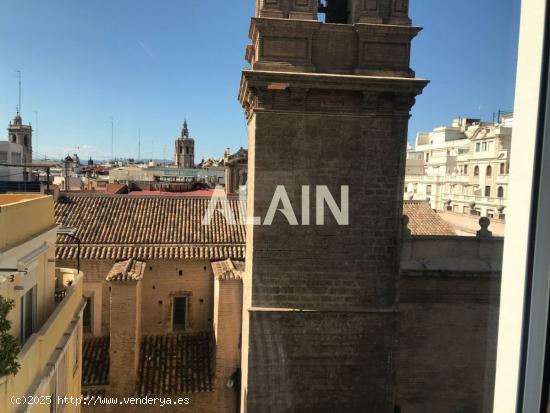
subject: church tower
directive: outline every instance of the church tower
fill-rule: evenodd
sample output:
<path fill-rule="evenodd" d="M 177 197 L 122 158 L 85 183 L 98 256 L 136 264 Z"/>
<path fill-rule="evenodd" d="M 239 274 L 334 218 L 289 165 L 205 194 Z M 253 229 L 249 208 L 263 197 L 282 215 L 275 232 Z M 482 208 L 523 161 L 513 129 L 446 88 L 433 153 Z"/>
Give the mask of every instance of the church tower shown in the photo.
<path fill-rule="evenodd" d="M 19 110 L 14 118 L 10 123 L 8 127 L 8 141 L 11 143 L 15 143 L 21 145 L 23 149 L 23 155 L 21 160 L 23 164 L 32 164 L 32 133 L 33 131 L 31 125 L 24 125 Z M 28 176 L 30 172 L 30 168 L 24 168 L 24 181 L 28 180 Z"/>
<path fill-rule="evenodd" d="M 394 413 L 398 405 L 395 388 L 395 364 L 399 317 L 398 294 L 399 244 L 402 209 L 402 197 L 408 122 L 413 104 L 428 82 L 417 78 L 409 66 L 411 41 L 420 30 L 408 19 L 408 0 L 310 0 L 256 0 L 256 13 L 249 30 L 251 41 L 245 52 L 251 68 L 243 70 L 239 96 L 248 124 L 249 139 L 247 217 L 265 217 L 277 186 L 283 185 L 296 212 L 304 206 L 304 186 L 309 186 L 312 199 L 304 207 L 310 210 L 311 222 L 302 214 L 297 214 L 298 225 L 290 225 L 285 216 L 277 211 L 272 225 L 247 225 L 247 233 L 243 315 L 242 390 L 243 412 Z M 340 224 L 330 213 L 324 200 L 314 199 L 316 186 L 326 186 L 341 207 L 343 187 L 349 190 L 349 224 Z M 320 206 L 324 224 L 313 222 Z M 318 20 L 318 12 L 326 13 L 325 23 Z"/>
<path fill-rule="evenodd" d="M 194 149 L 195 151 L 194 143 L 195 145 L 194 139 L 190 138 L 189 134 L 188 125 L 185 119 L 182 129 L 180 137 L 177 138 L 175 142 L 175 161 L 178 168 L 182 168 L 191 169 L 195 167 L 194 158 Z"/>

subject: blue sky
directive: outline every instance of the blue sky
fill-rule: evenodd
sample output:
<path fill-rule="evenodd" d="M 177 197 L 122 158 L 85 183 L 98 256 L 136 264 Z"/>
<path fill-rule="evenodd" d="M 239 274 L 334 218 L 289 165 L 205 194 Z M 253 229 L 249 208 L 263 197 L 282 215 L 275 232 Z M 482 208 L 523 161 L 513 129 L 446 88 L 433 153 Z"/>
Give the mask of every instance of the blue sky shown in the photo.
<path fill-rule="evenodd" d="M 138 128 L 141 132 L 141 157 L 171 158 L 174 139 L 179 133 L 184 117 L 188 119 L 191 135 L 196 138 L 197 158 L 222 155 L 224 148 L 246 146 L 246 124 L 237 97 L 241 69 L 245 67 L 244 52 L 255 1 L 155 0 L 3 0 L 0 5 L 0 136 L 5 139 L 4 127 L 14 115 L 17 98 L 17 69 L 23 72 L 22 114 L 25 120 L 35 124 L 38 111 L 38 135 L 34 147 L 37 157 L 48 155 L 58 157 L 77 151 L 84 157 L 108 158 L 111 151 L 111 115 L 115 126 L 115 156 L 137 157 Z M 425 28 L 413 42 L 412 65 L 418 76 L 430 79 L 431 83 L 416 103 L 410 125 L 409 137 L 413 138 L 417 130 L 427 130 L 449 122 L 455 116 L 480 117 L 490 120 L 494 111 L 512 108 L 520 0 L 411 0 L 411 15 L 415 24 Z"/>

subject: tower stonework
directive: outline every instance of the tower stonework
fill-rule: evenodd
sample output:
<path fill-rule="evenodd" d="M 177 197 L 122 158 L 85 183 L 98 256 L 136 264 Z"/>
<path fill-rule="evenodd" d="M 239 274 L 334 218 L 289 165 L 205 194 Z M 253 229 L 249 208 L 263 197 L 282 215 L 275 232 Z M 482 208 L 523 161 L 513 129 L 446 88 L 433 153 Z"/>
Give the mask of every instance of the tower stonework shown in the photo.
<path fill-rule="evenodd" d="M 244 280 L 242 379 L 242 411 L 250 413 L 277 412 L 360 412 L 393 413 L 398 402 L 395 398 L 395 353 L 398 340 L 399 309 L 397 305 L 400 222 L 408 121 L 416 96 L 421 93 L 428 81 L 416 78 L 409 66 L 411 40 L 419 31 L 402 11 L 408 8 L 407 1 L 390 0 L 341 2 L 330 0 L 320 9 L 332 8 L 330 19 L 347 19 L 341 24 L 317 22 L 317 0 L 258 0 L 250 32 L 251 44 L 246 48 L 250 69 L 243 71 L 239 97 L 247 117 L 249 141 L 247 217 L 265 217 L 277 185 L 283 185 L 296 212 L 299 225 L 290 225 L 282 213 L 277 213 L 272 225 L 247 226 L 246 269 Z M 324 206 L 324 226 L 315 223 L 315 187 L 324 184 L 340 205 L 341 186 L 349 186 L 349 225 L 340 225 Z M 309 185 L 311 196 L 310 225 L 304 225 L 302 188 Z"/>
<path fill-rule="evenodd" d="M 32 164 L 32 125 L 23 125 L 22 117 L 18 111 L 14 119 L 10 123 L 8 127 L 8 141 L 11 143 L 15 143 L 21 145 L 23 150 L 21 160 L 22 164 Z M 24 180 L 27 181 L 30 173 L 30 168 L 23 168 Z"/>
<path fill-rule="evenodd" d="M 191 169 L 195 167 L 194 158 L 195 148 L 195 144 L 194 139 L 190 138 L 189 133 L 188 126 L 186 121 L 184 121 L 180 137 L 177 138 L 175 142 L 175 161 L 177 167 L 182 168 Z"/>

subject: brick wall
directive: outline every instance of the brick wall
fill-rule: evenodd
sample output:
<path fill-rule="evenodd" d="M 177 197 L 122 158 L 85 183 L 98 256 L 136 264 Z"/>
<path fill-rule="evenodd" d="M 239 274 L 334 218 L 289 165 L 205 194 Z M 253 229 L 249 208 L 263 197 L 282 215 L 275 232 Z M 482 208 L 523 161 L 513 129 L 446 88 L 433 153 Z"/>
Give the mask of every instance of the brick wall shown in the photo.
<path fill-rule="evenodd" d="M 215 366 L 215 385 L 218 389 L 216 394 L 219 406 L 226 406 L 226 413 L 236 412 L 236 400 L 239 389 L 234 381 L 232 388 L 227 388 L 227 383 L 240 366 L 241 356 L 242 301 L 242 280 L 220 280 L 216 279 L 214 287 L 214 336 L 216 349 Z"/>
<path fill-rule="evenodd" d="M 397 354 L 398 376 L 398 390 L 397 401 L 403 413 L 447 413 L 451 412 L 470 413 L 492 413 L 492 405 L 497 344 L 501 265 L 503 240 L 499 238 L 451 237 L 415 237 L 404 240 L 400 286 L 400 323 L 399 350 Z"/>
<path fill-rule="evenodd" d="M 311 185 L 312 226 L 290 226 L 282 214 L 277 214 L 272 226 L 254 226 L 247 235 L 247 275 L 245 293 L 249 307 L 243 335 L 245 349 L 243 398 L 248 412 L 262 412 L 274 405 L 279 411 L 354 412 L 361 411 L 394 412 L 394 354 L 397 331 L 396 297 L 398 254 L 396 240 L 400 223 L 401 173 L 406 135 L 406 118 L 398 116 L 331 115 L 310 113 L 283 113 L 259 111 L 253 115 L 249 151 L 249 215 L 265 217 L 276 185 L 284 185 L 301 222 L 301 185 Z M 349 226 L 339 226 L 325 207 L 325 225 L 315 225 L 315 185 L 326 185 L 340 205 L 340 185 L 349 185 Z M 343 95 L 353 108 L 354 94 Z"/>
<path fill-rule="evenodd" d="M 213 308 L 213 276 L 209 261 L 175 260 L 155 260 L 148 261 L 142 282 L 142 334 L 148 335 L 172 332 L 171 312 L 172 308 L 172 296 L 177 295 L 185 295 L 189 297 L 188 306 L 188 332 L 210 331 Z M 109 335 L 110 305 L 110 299 L 109 284 L 104 280 L 114 264 L 115 260 L 82 260 L 81 268 L 85 275 L 84 290 L 86 290 L 86 283 L 102 283 L 101 335 Z M 58 261 L 58 266 L 71 266 L 76 268 L 76 261 Z"/>
<path fill-rule="evenodd" d="M 141 318 L 141 282 L 131 281 L 112 281 L 111 286 L 111 295 L 110 299 L 111 311 L 110 359 L 109 385 L 114 395 L 123 396 L 134 394 L 137 381 L 137 372 L 139 360 L 141 336 L 140 332 Z"/>
<path fill-rule="evenodd" d="M 462 412 L 491 413 L 496 355 L 499 305 L 499 279 L 454 277 L 450 276 L 438 279 L 419 277 L 402 279 L 400 342 L 398 360 L 398 402 L 403 412 L 410 413 L 432 412 L 437 413 Z"/>

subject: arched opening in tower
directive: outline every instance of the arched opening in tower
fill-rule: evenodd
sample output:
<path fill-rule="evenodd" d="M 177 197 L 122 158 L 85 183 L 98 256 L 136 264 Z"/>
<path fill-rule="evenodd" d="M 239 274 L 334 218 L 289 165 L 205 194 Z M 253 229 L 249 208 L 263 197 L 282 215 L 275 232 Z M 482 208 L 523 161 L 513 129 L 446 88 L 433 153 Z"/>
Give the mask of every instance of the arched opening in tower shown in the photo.
<path fill-rule="evenodd" d="M 348 24 L 348 18 L 349 14 L 348 5 L 348 0 L 319 0 L 319 13 L 325 13 L 325 22 L 327 23 Z"/>

